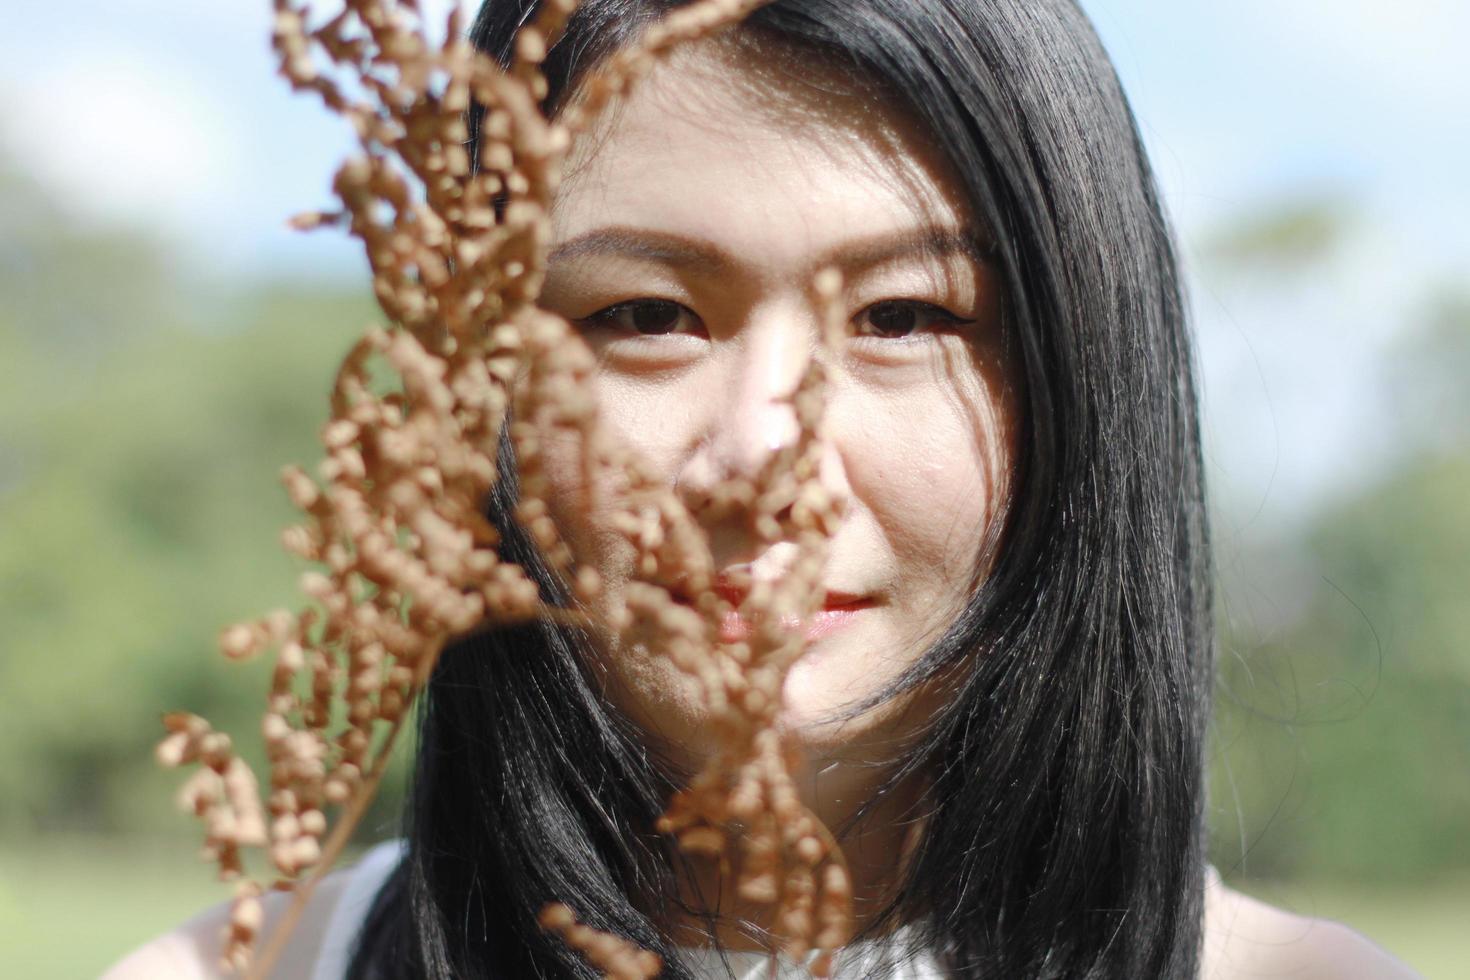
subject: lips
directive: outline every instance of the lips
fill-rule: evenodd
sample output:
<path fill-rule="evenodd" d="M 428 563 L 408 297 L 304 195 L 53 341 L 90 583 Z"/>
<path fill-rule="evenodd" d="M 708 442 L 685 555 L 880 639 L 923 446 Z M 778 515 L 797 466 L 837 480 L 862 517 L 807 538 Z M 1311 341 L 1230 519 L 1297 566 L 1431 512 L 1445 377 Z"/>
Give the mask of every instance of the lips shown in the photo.
<path fill-rule="evenodd" d="M 871 598 L 862 595 L 835 590 L 826 590 L 822 607 L 803 619 L 795 617 L 782 617 L 782 626 L 789 631 L 801 633 L 809 644 L 839 631 L 850 625 L 862 612 L 875 604 Z M 741 614 L 739 610 L 749 594 L 749 588 L 734 584 L 730 578 L 721 575 L 716 580 L 711 590 L 733 607 L 722 616 L 717 636 L 721 642 L 731 643 L 745 641 L 754 633 L 755 623 Z M 683 588 L 677 586 L 670 590 L 672 595 L 680 604 L 692 605 L 692 598 Z"/>

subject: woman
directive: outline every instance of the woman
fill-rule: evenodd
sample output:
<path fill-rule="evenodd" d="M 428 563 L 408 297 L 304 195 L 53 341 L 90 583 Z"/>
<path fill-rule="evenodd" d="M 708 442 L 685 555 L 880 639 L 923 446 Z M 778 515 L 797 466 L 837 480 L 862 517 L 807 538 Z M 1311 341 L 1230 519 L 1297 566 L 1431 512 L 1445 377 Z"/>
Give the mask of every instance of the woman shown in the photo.
<path fill-rule="evenodd" d="M 928 977 L 1398 977 L 1412 974 L 1345 928 L 1289 916 L 1228 892 L 1205 867 L 1202 765 L 1211 672 L 1210 586 L 1195 399 L 1177 271 L 1151 176 L 1122 93 L 1090 26 L 1071 0 L 775 0 L 729 34 L 684 48 L 603 114 L 575 151 L 553 212 L 554 248 L 542 303 L 576 324 L 599 355 L 598 397 L 605 422 L 655 466 L 703 524 L 730 595 L 789 569 L 790 548 L 757 540 L 740 513 L 707 507 L 717 483 L 755 474 L 796 429 L 786 398 L 812 357 L 830 359 L 822 486 L 847 502 L 823 575 L 824 610 L 800 624 L 812 645 L 785 681 L 783 723 L 801 750 L 803 801 L 839 834 L 852 871 L 858 939 L 841 975 Z M 712 950 L 728 950 L 732 975 L 760 975 L 766 922 L 725 894 L 716 869 L 676 854 L 652 829 L 670 794 L 711 752 L 699 700 L 667 661 L 547 625 L 471 638 L 446 651 L 428 692 L 403 858 L 385 850 L 318 890 L 281 975 L 478 977 L 592 976 L 589 966 L 535 921 L 546 901 L 565 901 L 591 924 L 661 954 L 667 977 L 727 975 Z M 547 62 L 552 108 L 575 102 L 587 72 L 674 4 L 652 0 L 587 0 Z M 628 556 L 596 514 L 580 510 L 576 458 L 550 455 L 551 507 L 578 555 L 601 573 L 610 603 L 629 578 Z M 203 918 L 138 953 L 117 976 L 200 975 L 219 921 Z M 530 0 L 489 0 L 472 31 L 477 46 L 506 60 Z M 823 303 L 810 284 L 827 267 L 843 273 L 837 298 L 853 332 L 839 353 L 817 352 Z M 509 516 L 513 487 L 490 503 L 515 561 L 538 564 Z M 737 616 L 724 623 L 730 638 L 751 628 Z"/>

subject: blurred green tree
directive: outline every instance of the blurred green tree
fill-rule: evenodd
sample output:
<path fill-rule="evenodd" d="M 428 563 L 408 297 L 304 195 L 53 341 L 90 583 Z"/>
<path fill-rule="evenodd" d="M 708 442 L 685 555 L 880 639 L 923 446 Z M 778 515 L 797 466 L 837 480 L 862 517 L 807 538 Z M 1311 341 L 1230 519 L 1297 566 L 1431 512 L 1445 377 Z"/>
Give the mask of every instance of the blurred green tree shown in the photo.
<path fill-rule="evenodd" d="M 1382 382 L 1392 394 L 1390 424 L 1397 452 L 1375 476 L 1318 509 L 1283 537 L 1246 539 L 1222 589 L 1222 651 L 1213 772 L 1214 861 L 1225 870 L 1244 868 L 1257 877 L 1344 877 L 1423 880 L 1470 864 L 1470 594 L 1470 340 L 1470 294 L 1451 286 L 1431 298 L 1405 297 L 1403 337 L 1384 359 Z M 1298 206 L 1275 201 L 1226 228 L 1206 252 L 1226 276 L 1258 276 L 1266 289 L 1318 273 L 1354 226 L 1346 201 L 1308 195 Z"/>
<path fill-rule="evenodd" d="M 1222 668 L 1215 789 L 1216 863 L 1232 869 L 1243 862 L 1255 875 L 1333 875 L 1380 879 L 1423 877 L 1470 866 L 1470 649 L 1470 606 L 1465 575 L 1470 542 L 1470 454 L 1421 457 L 1313 521 L 1302 547 L 1314 567 L 1304 611 L 1289 626 L 1263 638 L 1234 630 Z"/>
<path fill-rule="evenodd" d="M 292 601 L 296 565 L 272 542 L 293 514 L 274 476 L 287 461 L 313 462 L 320 455 L 314 441 L 336 360 L 374 315 L 364 290 L 343 287 L 199 289 L 157 244 L 136 233 L 80 228 L 25 178 L 0 167 L 0 214 L 7 229 L 0 266 L 0 488 L 0 688 L 7 692 L 0 751 L 0 829 L 135 829 L 158 824 L 177 774 L 156 772 L 150 756 L 162 711 L 184 708 L 209 714 L 252 741 L 267 676 L 260 667 L 229 666 L 214 652 L 214 637 L 222 625 Z"/>

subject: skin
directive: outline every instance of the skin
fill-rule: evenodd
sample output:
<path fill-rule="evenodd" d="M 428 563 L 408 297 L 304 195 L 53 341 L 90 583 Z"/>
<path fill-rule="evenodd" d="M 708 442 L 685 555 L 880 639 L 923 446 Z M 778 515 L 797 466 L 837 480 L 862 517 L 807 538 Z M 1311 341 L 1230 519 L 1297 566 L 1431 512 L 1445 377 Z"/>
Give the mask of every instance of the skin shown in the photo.
<path fill-rule="evenodd" d="M 916 232 L 977 230 L 950 173 L 901 114 L 807 66 L 806 81 L 707 43 L 685 51 L 647 78 L 580 148 L 554 210 L 556 254 L 544 296 L 546 305 L 580 324 L 602 361 L 596 389 L 607 424 L 685 496 L 694 512 L 716 480 L 754 472 L 772 449 L 793 437 L 795 421 L 781 402 L 815 348 L 819 319 L 811 278 L 826 265 L 844 268 L 843 305 L 859 335 L 908 321 L 891 306 L 874 314 L 875 304 L 918 301 L 953 315 L 916 314 L 914 338 L 858 336 L 834 360 L 823 484 L 849 501 L 823 579 L 829 589 L 863 597 L 865 605 L 841 630 L 820 639 L 787 679 L 783 720 L 807 756 L 806 803 L 833 825 L 872 787 L 864 762 L 883 759 L 922 724 L 930 691 L 839 724 L 829 716 L 849 701 L 880 689 L 917 655 L 983 572 L 1005 509 L 1017 428 L 1016 372 L 1007 355 L 996 276 L 977 255 L 912 247 Z M 1343 925 L 1282 912 L 1232 891 L 1212 875 L 1207 888 L 1202 977 L 1212 980 L 1395 980 L 1417 975 Z M 606 649 L 601 660 L 610 697 L 678 762 L 693 767 L 707 750 L 696 691 L 664 662 L 639 650 Z M 216 945 L 229 911 L 220 905 L 137 951 L 106 974 L 108 980 L 217 977 Z M 581 498 L 576 459 L 566 448 L 548 460 L 558 517 L 580 556 L 604 574 L 611 603 L 630 574 L 629 554 L 595 515 L 565 505 Z M 896 818 L 906 800 L 900 794 L 845 846 L 857 884 L 860 917 L 896 876 L 905 842 Z M 717 567 L 779 577 L 791 557 L 779 547 L 761 548 L 739 520 L 705 518 Z M 281 962 L 282 976 L 308 975 L 346 874 L 325 879 Z M 683 883 L 727 914 L 751 916 L 705 879 Z M 685 313 L 658 307 L 594 314 L 642 297 L 678 304 Z M 856 263 L 857 252 L 908 240 L 881 263 Z M 266 933 L 280 917 L 286 898 L 268 896 Z M 691 246 L 719 267 L 670 259 Z M 702 942 L 698 927 L 672 922 L 679 941 Z M 674 335 L 641 336 L 637 327 L 672 323 Z M 732 949 L 750 945 L 739 933 L 721 933 Z"/>

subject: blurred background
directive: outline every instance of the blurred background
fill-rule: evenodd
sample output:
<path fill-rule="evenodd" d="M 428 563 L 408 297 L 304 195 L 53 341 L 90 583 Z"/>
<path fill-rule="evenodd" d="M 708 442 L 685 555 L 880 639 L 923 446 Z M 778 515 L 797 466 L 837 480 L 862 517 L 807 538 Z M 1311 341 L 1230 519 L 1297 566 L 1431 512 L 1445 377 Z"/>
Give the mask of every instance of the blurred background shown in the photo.
<path fill-rule="evenodd" d="M 213 650 L 220 626 L 292 602 L 297 566 L 275 542 L 291 514 L 275 475 L 285 462 L 311 462 L 334 362 L 375 316 L 359 253 L 343 236 L 286 232 L 288 215 L 327 204 L 331 171 L 350 146 L 346 127 L 275 79 L 267 46 L 269 0 L 59 0 L 8 7 L 0 40 L 0 857 L 0 976 L 89 977 L 130 948 L 227 893 L 193 857 L 199 831 L 170 802 L 178 780 L 151 762 L 161 711 L 188 707 L 253 743 L 267 665 L 227 665 Z M 1453 0 L 1243 0 L 1211 5 L 1085 0 L 1128 87 L 1178 229 L 1198 332 L 1220 583 L 1221 679 L 1212 762 L 1213 861 L 1233 885 L 1304 913 L 1344 919 L 1435 979 L 1464 976 L 1470 908 L 1470 514 L 1470 90 L 1463 70 L 1470 6 Z M 366 835 L 392 835 L 396 787 L 367 823 Z"/>

